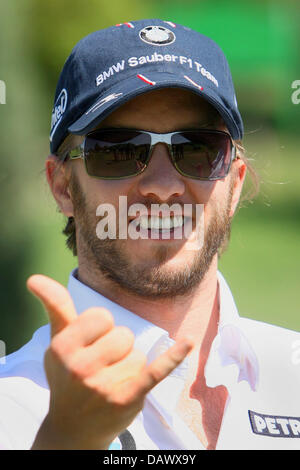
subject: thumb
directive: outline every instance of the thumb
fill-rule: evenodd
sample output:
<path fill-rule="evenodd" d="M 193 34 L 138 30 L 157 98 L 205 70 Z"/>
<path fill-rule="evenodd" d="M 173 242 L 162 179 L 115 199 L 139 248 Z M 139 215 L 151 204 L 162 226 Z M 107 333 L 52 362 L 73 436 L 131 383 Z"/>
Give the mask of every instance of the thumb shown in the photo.
<path fill-rule="evenodd" d="M 47 312 L 51 326 L 51 338 L 73 321 L 77 316 L 73 302 L 67 289 L 59 283 L 51 278 L 43 275 L 36 274 L 29 277 L 27 281 L 27 287 L 36 297 L 40 299 Z"/>

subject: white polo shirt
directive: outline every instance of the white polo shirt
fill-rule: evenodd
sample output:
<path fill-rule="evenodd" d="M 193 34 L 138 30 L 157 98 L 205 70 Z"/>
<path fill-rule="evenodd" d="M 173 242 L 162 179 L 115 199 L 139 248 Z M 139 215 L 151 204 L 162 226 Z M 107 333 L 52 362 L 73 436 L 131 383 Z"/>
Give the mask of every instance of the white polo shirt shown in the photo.
<path fill-rule="evenodd" d="M 220 292 L 220 319 L 218 333 L 213 342 L 205 369 L 206 384 L 210 387 L 221 385 L 227 386 L 228 396 L 216 449 L 300 449 L 300 333 L 245 318 L 240 318 L 230 291 L 222 275 L 218 272 Z M 48 324 L 37 330 L 30 341 L 18 351 L 6 357 L 5 364 L 0 364 L 0 449 L 30 449 L 39 428 L 48 411 L 49 403 L 49 390 L 43 366 L 43 357 L 50 340 L 50 329 Z M 110 449 L 165 450 L 204 450 L 203 446 L 187 425 L 182 421 L 175 411 L 177 401 L 184 385 L 187 365 L 186 360 L 148 394 L 143 409 L 128 428 L 111 444 Z M 78 313 L 92 306 L 106 307 L 113 314 L 116 325 L 125 325 L 135 333 L 135 346 L 145 353 L 149 362 L 173 344 L 167 332 L 102 296 L 76 279 L 74 271 L 70 276 L 68 287 Z"/>

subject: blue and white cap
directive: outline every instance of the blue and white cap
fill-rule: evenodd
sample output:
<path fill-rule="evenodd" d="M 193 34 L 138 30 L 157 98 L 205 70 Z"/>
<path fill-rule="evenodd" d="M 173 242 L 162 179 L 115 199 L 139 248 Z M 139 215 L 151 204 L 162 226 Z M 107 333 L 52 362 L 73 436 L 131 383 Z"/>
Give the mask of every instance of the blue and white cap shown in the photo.
<path fill-rule="evenodd" d="M 125 23 L 94 32 L 84 38 L 74 47 L 63 68 L 57 86 L 52 116 L 50 139 L 50 150 L 54 154 L 68 134 L 84 135 L 95 127 L 114 110 L 133 98 L 154 89 L 176 87 L 189 90 L 203 97 L 220 113 L 233 139 L 240 139 L 243 135 L 243 123 L 238 108 L 230 70 L 225 56 L 219 46 L 209 38 L 189 28 L 167 21 L 151 19 Z"/>

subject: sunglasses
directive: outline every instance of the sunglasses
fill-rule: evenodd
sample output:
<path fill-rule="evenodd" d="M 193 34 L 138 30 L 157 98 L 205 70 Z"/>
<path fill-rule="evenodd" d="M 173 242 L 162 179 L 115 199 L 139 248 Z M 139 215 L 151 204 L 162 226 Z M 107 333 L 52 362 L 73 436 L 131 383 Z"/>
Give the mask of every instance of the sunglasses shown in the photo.
<path fill-rule="evenodd" d="M 204 129 L 180 131 L 162 134 L 155 133 L 142 130 L 120 129 L 98 129 L 87 134 L 82 144 L 71 151 L 67 156 L 72 160 L 80 158 L 84 160 L 87 173 L 93 177 L 103 179 L 119 179 L 132 177 L 141 174 L 149 164 L 154 146 L 158 143 L 163 143 L 167 145 L 172 163 L 178 172 L 183 176 L 195 179 L 212 181 L 224 178 L 228 174 L 232 161 L 236 158 L 235 147 L 229 134 L 222 131 Z"/>

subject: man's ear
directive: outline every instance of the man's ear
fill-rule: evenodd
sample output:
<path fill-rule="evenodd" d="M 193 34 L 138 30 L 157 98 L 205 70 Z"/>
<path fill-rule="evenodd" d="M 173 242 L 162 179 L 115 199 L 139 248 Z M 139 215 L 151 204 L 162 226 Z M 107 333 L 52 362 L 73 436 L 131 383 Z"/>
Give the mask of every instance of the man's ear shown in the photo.
<path fill-rule="evenodd" d="M 68 171 L 67 165 L 60 160 L 57 156 L 53 155 L 49 155 L 46 160 L 45 167 L 47 180 L 50 187 L 52 193 L 56 201 L 61 212 L 68 217 L 73 217 L 73 205 L 71 196 L 69 188 L 70 176 L 70 171 Z"/>
<path fill-rule="evenodd" d="M 233 161 L 232 165 L 233 177 L 232 175 L 233 179 L 232 185 L 233 185 L 232 191 L 233 190 L 231 205 L 230 213 L 230 217 L 234 217 L 233 216 L 235 212 L 239 201 L 243 186 L 246 175 L 247 166 L 246 164 L 241 158 L 237 158 L 237 159 Z"/>

